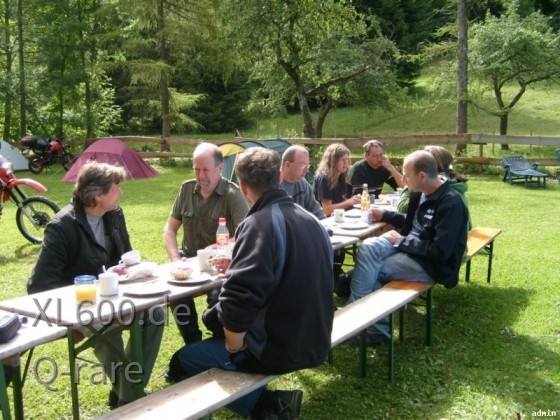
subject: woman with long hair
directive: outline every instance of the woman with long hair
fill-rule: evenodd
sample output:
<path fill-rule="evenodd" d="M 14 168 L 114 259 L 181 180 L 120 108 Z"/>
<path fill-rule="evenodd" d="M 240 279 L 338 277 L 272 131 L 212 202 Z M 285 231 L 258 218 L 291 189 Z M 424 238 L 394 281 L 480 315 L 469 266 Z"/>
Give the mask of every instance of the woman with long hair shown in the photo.
<path fill-rule="evenodd" d="M 349 182 L 350 151 L 344 144 L 335 143 L 327 147 L 317 169 L 314 181 L 314 193 L 316 198 L 322 206 L 326 216 L 330 216 L 334 209 L 347 209 L 360 202 L 360 195 L 352 196 L 352 188 Z"/>

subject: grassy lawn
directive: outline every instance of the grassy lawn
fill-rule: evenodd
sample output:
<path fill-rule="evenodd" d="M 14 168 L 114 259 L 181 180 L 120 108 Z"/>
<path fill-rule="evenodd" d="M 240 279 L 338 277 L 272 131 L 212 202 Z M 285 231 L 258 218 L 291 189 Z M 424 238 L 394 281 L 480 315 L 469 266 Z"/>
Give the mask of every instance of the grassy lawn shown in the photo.
<path fill-rule="evenodd" d="M 340 346 L 334 352 L 334 364 L 290 374 L 272 383 L 273 387 L 284 389 L 297 387 L 304 390 L 302 418 L 315 419 L 432 418 L 515 418 L 517 412 L 526 418 L 539 410 L 560 412 L 560 292 L 557 282 L 560 263 L 556 214 L 560 204 L 560 185 L 552 179 L 546 190 L 531 190 L 502 183 L 499 174 L 470 175 L 468 196 L 474 226 L 500 227 L 504 232 L 496 239 L 492 284 L 485 283 L 487 260 L 481 255 L 473 259 L 470 284 L 464 282 L 464 266 L 458 287 L 448 290 L 437 286 L 434 292 L 435 314 L 433 347 L 423 347 L 424 318 L 418 306 L 407 310 L 405 343 L 396 343 L 396 367 L 394 383 L 387 383 L 387 348 L 371 349 L 368 355 L 368 377 L 358 377 L 357 349 Z M 134 247 L 140 250 L 144 259 L 161 263 L 167 259 L 162 243 L 162 229 L 181 181 L 192 176 L 192 170 L 183 167 L 160 168 L 160 177 L 124 183 L 122 204 Z M 71 418 L 71 404 L 65 339 L 36 348 L 33 364 L 24 389 L 26 418 Z M 19 234 L 15 222 L 15 206 L 7 202 L 0 222 L 3 247 L 0 256 L 2 288 L 0 298 L 4 299 L 26 294 L 25 285 L 40 248 L 30 244 Z M 82 418 L 90 418 L 108 411 L 106 403 L 109 386 L 91 381 L 98 369 L 90 366 L 82 370 L 79 389 Z M 163 378 L 170 355 L 182 345 L 176 326 L 170 325 L 165 331 L 158 360 L 147 391 L 152 392 L 167 386 Z M 63 174 L 49 172 L 32 177 L 50 187 L 47 195 L 61 206 L 70 199 L 72 185 L 59 182 Z M 219 419 L 236 418 L 226 410 L 220 410 L 215 417 Z M 205 309 L 204 298 L 198 298 L 199 310 Z M 20 172 L 19 177 L 32 175 Z"/>

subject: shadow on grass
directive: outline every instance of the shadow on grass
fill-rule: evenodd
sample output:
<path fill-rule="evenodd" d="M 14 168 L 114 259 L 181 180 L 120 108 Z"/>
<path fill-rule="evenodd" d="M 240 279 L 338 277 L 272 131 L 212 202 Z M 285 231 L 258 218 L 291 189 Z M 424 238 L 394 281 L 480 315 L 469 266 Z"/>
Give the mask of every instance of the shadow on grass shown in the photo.
<path fill-rule="evenodd" d="M 530 337 L 512 336 L 505 328 L 514 324 L 528 305 L 532 292 L 518 288 L 495 288 L 485 285 L 462 285 L 449 291 L 437 286 L 435 293 L 434 344 L 429 348 L 424 346 L 424 310 L 414 307 L 406 312 L 404 344 L 396 341 L 395 352 L 395 377 L 393 383 L 388 383 L 387 346 L 368 350 L 367 378 L 358 377 L 358 350 L 345 345 L 338 346 L 334 352 L 334 365 L 324 364 L 320 368 L 293 374 L 306 392 L 302 418 L 317 418 L 327 416 L 331 418 L 431 418 L 443 416 L 512 416 L 519 412 L 526 415 L 539 409 L 553 409 L 557 396 L 552 379 L 547 378 L 546 372 L 555 366 L 556 354 L 543 343 Z M 495 412 L 477 412 L 477 400 L 485 407 L 494 407 Z"/>

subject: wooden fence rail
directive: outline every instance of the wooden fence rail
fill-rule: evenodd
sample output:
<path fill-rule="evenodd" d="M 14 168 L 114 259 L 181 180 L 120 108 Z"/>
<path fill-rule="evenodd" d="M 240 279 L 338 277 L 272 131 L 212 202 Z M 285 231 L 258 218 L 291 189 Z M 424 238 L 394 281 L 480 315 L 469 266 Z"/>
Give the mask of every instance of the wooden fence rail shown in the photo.
<path fill-rule="evenodd" d="M 383 136 L 374 136 L 381 141 L 387 149 L 396 146 L 414 146 L 421 147 L 429 144 L 448 145 L 463 144 L 479 146 L 479 157 L 457 157 L 456 161 L 460 163 L 482 165 L 494 165 L 501 166 L 501 159 L 483 157 L 483 146 L 487 144 L 507 144 L 545 146 L 555 146 L 560 148 L 560 137 L 524 136 L 504 136 L 477 134 L 429 134 L 425 135 Z M 189 138 L 173 138 L 134 136 L 117 136 L 121 141 L 136 143 L 152 143 L 160 145 L 160 151 L 143 151 L 138 153 L 144 158 L 192 158 L 192 153 L 171 151 L 172 146 L 189 146 L 194 147 L 202 141 L 208 141 L 219 145 L 225 143 L 235 143 L 250 140 L 258 141 L 264 139 L 246 138 L 232 138 L 220 140 L 205 140 Z M 359 149 L 370 137 L 365 138 L 334 138 L 322 139 L 300 138 L 281 138 L 292 144 L 302 144 L 307 146 L 320 145 L 328 145 L 334 143 L 343 143 L 353 150 Z M 560 166 L 560 159 L 528 159 L 533 162 L 537 162 L 543 166 Z M 73 146 L 87 146 L 97 139 L 85 139 L 85 140 L 68 143 Z M 398 165 L 402 160 L 396 157 L 395 161 Z"/>

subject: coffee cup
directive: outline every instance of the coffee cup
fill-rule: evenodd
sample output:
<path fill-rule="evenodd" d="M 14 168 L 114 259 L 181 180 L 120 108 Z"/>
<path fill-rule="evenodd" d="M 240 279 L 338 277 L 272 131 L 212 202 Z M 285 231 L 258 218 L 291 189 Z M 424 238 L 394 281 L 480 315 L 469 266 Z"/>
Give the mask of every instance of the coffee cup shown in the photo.
<path fill-rule="evenodd" d="M 215 250 L 209 249 L 199 249 L 201 250 L 197 250 L 197 258 L 199 266 L 200 271 L 211 271 L 212 267 L 209 266 L 207 262 L 215 253 Z"/>
<path fill-rule="evenodd" d="M 333 212 L 334 221 L 338 223 L 340 223 L 344 221 L 344 210 L 342 209 L 335 209 Z"/>
<path fill-rule="evenodd" d="M 125 254 L 121 255 L 121 260 L 119 261 L 119 265 L 123 264 L 127 266 L 131 266 L 140 263 L 141 259 L 140 254 L 140 252 L 136 250 L 131 250 L 133 251 L 126 252 Z"/>
<path fill-rule="evenodd" d="M 98 278 L 99 282 L 99 292 L 100 296 L 113 296 L 118 294 L 118 274 L 114 272 L 106 272 L 99 274 Z"/>

